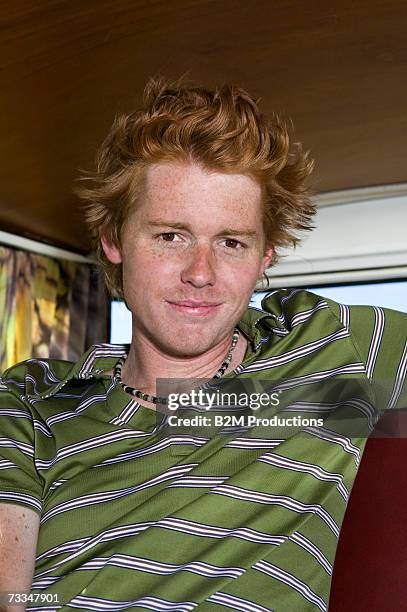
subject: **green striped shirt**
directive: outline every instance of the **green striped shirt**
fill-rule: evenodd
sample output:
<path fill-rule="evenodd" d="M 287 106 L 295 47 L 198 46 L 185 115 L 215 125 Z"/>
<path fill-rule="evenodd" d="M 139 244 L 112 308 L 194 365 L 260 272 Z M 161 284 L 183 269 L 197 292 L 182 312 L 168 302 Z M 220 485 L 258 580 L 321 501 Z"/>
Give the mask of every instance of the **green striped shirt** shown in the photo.
<path fill-rule="evenodd" d="M 304 419 L 299 423 L 247 427 L 239 421 L 231 427 L 168 427 L 166 417 L 142 406 L 106 374 L 127 350 L 127 346 L 103 344 L 92 346 L 78 363 L 34 358 L 10 368 L 0 380 L 0 502 L 19 504 L 38 511 L 41 521 L 32 591 L 38 601 L 29 603 L 27 610 L 156 610 L 173 612 L 239 610 L 246 612 L 327 610 L 333 563 L 342 520 L 366 441 L 366 433 L 382 410 L 406 407 L 407 315 L 378 307 L 341 305 L 304 290 L 280 290 L 267 295 L 260 309 L 249 308 L 238 326 L 249 341 L 244 361 L 225 380 L 253 390 L 257 381 L 270 381 L 282 400 L 257 412 L 263 417 L 282 416 Z M 323 419 L 322 425 L 302 418 L 311 416 Z"/>

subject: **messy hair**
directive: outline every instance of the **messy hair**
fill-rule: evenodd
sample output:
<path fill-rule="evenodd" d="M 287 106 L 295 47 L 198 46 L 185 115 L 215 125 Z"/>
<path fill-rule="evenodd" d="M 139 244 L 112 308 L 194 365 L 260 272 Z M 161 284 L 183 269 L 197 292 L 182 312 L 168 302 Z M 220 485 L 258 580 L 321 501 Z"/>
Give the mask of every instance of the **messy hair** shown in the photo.
<path fill-rule="evenodd" d="M 90 232 L 97 259 L 104 272 L 107 286 L 113 295 L 123 298 L 122 275 L 122 264 L 113 264 L 106 258 L 99 239 L 103 233 L 109 242 L 119 247 L 123 225 L 141 197 L 146 168 L 152 163 L 169 161 L 196 162 L 207 170 L 245 174 L 256 180 L 261 186 L 265 245 L 274 249 L 273 264 L 277 261 L 280 247 L 295 246 L 299 241 L 296 231 L 312 229 L 311 220 L 316 208 L 310 199 L 308 180 L 313 168 L 313 162 L 298 142 L 291 142 L 287 124 L 277 116 L 267 119 L 259 112 L 258 102 L 243 89 L 233 84 L 225 84 L 212 90 L 204 88 L 183 78 L 173 81 L 159 76 L 150 78 L 145 87 L 142 107 L 130 113 L 117 116 L 109 133 L 97 153 L 95 172 L 83 172 L 79 180 L 86 183 L 75 190 L 84 203 L 84 213 Z"/>

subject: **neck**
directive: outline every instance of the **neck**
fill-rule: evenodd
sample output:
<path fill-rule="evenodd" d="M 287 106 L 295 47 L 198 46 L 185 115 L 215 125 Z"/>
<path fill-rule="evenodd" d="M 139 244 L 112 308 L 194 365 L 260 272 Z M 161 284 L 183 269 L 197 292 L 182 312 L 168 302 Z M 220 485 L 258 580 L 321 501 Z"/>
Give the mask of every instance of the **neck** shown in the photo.
<path fill-rule="evenodd" d="M 157 395 L 156 379 L 183 379 L 187 381 L 193 379 L 210 379 L 215 374 L 225 358 L 231 346 L 233 331 L 224 340 L 201 355 L 189 357 L 176 357 L 167 354 L 154 345 L 144 336 L 133 333 L 131 347 L 122 372 L 122 378 L 125 383 L 142 391 L 153 395 Z M 247 345 L 246 339 L 240 334 L 238 342 L 233 352 L 232 360 L 226 372 L 230 372 L 243 361 Z"/>

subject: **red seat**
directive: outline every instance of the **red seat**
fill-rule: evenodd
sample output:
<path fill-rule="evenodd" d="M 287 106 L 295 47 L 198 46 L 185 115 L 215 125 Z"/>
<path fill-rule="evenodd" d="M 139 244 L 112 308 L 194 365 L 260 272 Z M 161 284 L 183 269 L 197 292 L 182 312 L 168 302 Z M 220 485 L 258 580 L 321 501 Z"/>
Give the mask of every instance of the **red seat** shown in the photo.
<path fill-rule="evenodd" d="M 385 612 L 407 611 L 407 428 L 402 426 L 402 420 L 407 424 L 406 414 L 398 413 L 390 416 L 390 430 L 393 426 L 393 437 L 383 437 L 386 426 L 368 440 L 362 462 L 351 494 L 342 529 L 335 561 L 330 601 L 329 612 L 358 612 L 366 610 Z M 399 438 L 394 436 L 394 426 L 398 433 Z M 387 421 L 382 419 L 379 425 Z"/>

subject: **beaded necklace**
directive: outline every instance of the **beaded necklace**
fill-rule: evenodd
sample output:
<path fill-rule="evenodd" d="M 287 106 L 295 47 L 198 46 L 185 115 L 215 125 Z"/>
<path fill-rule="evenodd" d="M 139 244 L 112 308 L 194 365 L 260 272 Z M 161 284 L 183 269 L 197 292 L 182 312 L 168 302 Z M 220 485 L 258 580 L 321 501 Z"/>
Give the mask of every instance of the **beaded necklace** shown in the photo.
<path fill-rule="evenodd" d="M 119 383 L 126 392 L 145 401 L 151 402 L 155 404 L 168 404 L 168 399 L 166 398 L 147 394 L 126 384 L 122 380 L 122 369 L 127 357 L 127 354 L 120 358 L 120 359 L 114 368 L 114 374 L 113 378 Z M 231 346 L 225 359 L 216 373 L 211 380 L 217 379 L 222 377 L 230 364 L 233 352 L 238 342 L 240 332 L 239 332 L 238 328 L 235 328 L 232 339 Z"/>

